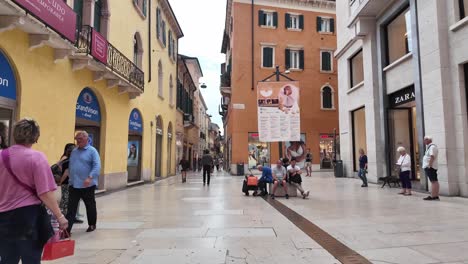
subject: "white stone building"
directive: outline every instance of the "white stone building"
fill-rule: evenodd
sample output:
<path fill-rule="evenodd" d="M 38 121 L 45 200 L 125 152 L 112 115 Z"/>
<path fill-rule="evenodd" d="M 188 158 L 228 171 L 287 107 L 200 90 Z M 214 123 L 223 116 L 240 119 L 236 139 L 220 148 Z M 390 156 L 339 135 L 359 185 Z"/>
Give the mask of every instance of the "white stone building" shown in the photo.
<path fill-rule="evenodd" d="M 420 165 L 425 151 L 423 144 L 423 135 L 431 135 L 439 148 L 439 181 L 441 185 L 441 194 L 468 196 L 468 131 L 467 118 L 468 46 L 468 0 L 336 0 L 338 47 L 335 55 L 338 59 L 340 119 L 340 148 L 346 176 L 352 177 L 357 175 L 359 148 L 364 148 L 369 158 L 369 180 L 376 183 L 379 177 L 396 174 L 393 169 L 397 157 L 396 148 L 403 145 L 413 157 L 413 188 L 425 190 L 429 187 Z"/>

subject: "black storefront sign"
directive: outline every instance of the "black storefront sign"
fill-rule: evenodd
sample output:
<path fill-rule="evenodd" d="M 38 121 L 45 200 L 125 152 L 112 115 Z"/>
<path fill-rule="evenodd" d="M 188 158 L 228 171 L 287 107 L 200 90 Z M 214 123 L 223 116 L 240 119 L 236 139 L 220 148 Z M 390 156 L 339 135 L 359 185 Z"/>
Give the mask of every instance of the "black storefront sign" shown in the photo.
<path fill-rule="evenodd" d="M 390 108 L 392 108 L 405 104 L 409 102 L 415 101 L 415 95 L 414 86 L 412 85 L 408 87 L 398 91 L 389 95 L 389 104 Z"/>

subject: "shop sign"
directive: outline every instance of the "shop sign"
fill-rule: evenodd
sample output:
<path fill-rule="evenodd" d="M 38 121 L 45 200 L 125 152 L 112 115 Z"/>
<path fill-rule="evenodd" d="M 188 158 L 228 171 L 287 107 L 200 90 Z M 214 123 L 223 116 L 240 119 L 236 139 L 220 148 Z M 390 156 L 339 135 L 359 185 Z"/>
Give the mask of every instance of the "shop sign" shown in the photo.
<path fill-rule="evenodd" d="M 100 122 L 101 121 L 101 117 L 100 112 L 99 103 L 93 91 L 88 88 L 84 88 L 81 92 L 77 101 L 76 108 L 76 117 L 96 122 Z"/>
<path fill-rule="evenodd" d="M 389 95 L 389 101 L 390 107 L 395 107 L 415 100 L 415 94 L 414 87 L 413 85 L 411 86 L 403 89 Z"/>
<path fill-rule="evenodd" d="M 93 29 L 92 32 L 92 37 L 91 54 L 94 58 L 103 63 L 107 65 L 107 61 L 108 49 L 109 45 L 107 41 L 100 33 Z"/>
<path fill-rule="evenodd" d="M 129 130 L 133 132 L 143 133 L 143 128 L 141 115 L 139 111 L 137 109 L 133 109 L 130 115 L 129 122 Z"/>
<path fill-rule="evenodd" d="M 0 97 L 4 97 L 9 99 L 16 100 L 16 80 L 14 72 L 8 60 L 1 51 L 0 53 Z"/>
<path fill-rule="evenodd" d="M 68 6 L 67 3 L 61 0 L 14 0 L 14 2 L 22 7 L 44 22 L 48 26 L 52 28 L 69 40 L 73 43 L 76 41 L 76 34 L 75 34 L 77 22 L 77 18 L 76 14 L 73 9 Z"/>
<path fill-rule="evenodd" d="M 334 135 L 332 134 L 320 134 L 320 138 L 323 139 L 333 139 L 334 137 Z"/>
<path fill-rule="evenodd" d="M 287 82 L 259 82 L 257 86 L 258 128 L 260 142 L 274 142 L 297 141 L 301 141 L 300 126 L 300 106 L 299 101 L 300 97 L 299 86 L 299 82 L 295 81 L 289 81 Z"/>

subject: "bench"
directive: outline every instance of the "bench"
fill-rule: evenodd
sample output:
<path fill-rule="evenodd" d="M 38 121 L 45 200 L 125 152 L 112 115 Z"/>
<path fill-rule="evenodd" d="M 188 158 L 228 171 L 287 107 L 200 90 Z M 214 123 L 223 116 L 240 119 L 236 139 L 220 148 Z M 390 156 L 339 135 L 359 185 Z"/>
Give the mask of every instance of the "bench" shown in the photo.
<path fill-rule="evenodd" d="M 288 188 L 288 195 L 291 197 L 296 197 L 297 195 L 297 190 L 296 186 L 286 183 Z M 285 195 L 283 187 L 284 186 L 278 185 L 275 195 L 277 197 L 284 197 Z M 269 183 L 268 190 L 269 194 L 272 194 L 273 187 L 273 183 Z"/>

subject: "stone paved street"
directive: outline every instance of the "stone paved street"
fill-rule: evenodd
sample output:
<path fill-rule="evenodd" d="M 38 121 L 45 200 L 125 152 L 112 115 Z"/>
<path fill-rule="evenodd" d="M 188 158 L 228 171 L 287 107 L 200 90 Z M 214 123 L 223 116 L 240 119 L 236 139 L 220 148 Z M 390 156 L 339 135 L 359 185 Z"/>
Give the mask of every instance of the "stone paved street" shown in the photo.
<path fill-rule="evenodd" d="M 191 173 L 187 183 L 181 184 L 179 176 L 160 181 L 153 185 L 145 185 L 110 194 L 98 198 L 98 229 L 93 233 L 85 233 L 86 224 L 76 225 L 73 234 L 76 244 L 76 256 L 48 263 L 200 263 L 204 264 L 239 263 L 341 263 L 260 197 L 245 197 L 240 191 L 242 178 L 219 172 L 212 179 L 210 187 L 203 187 L 200 174 Z M 437 263 L 468 263 L 468 199 L 443 197 L 441 202 L 422 201 L 424 194 L 415 194 L 411 197 L 397 196 L 397 190 L 373 185 L 364 190 L 357 179 L 335 179 L 330 172 L 315 173 L 312 178 L 304 178 L 304 184 L 311 192 L 309 199 L 292 198 L 288 200 L 281 198 L 277 199 L 306 218 L 373 263 L 406 263 L 410 264 Z"/>

